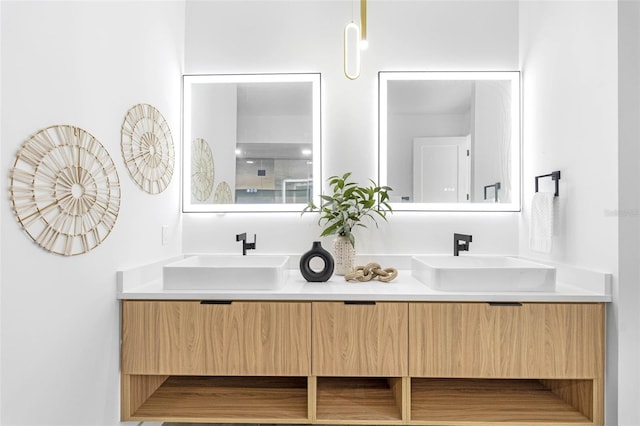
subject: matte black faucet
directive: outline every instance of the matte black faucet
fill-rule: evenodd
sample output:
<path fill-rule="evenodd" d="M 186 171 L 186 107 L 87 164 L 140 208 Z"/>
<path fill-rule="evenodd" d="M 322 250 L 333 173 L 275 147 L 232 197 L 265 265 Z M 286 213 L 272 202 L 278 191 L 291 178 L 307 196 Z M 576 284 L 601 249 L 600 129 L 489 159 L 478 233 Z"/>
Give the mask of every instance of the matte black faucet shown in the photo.
<path fill-rule="evenodd" d="M 240 234 L 236 234 L 236 241 L 242 241 L 242 252 L 243 256 L 246 256 L 246 251 L 248 250 L 252 250 L 256 248 L 256 234 L 254 234 L 254 240 L 251 244 L 246 242 L 246 237 L 247 239 L 246 233 L 242 233 Z"/>
<path fill-rule="evenodd" d="M 459 251 L 469 251 L 469 245 L 472 241 L 472 235 L 454 233 L 454 256 L 459 256 Z"/>

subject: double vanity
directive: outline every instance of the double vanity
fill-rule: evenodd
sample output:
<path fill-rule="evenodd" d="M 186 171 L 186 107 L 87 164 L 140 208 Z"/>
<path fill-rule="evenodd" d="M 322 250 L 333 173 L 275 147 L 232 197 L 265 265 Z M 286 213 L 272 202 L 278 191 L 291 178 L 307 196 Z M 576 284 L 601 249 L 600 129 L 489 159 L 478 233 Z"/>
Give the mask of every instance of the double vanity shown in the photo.
<path fill-rule="evenodd" d="M 504 424 L 603 425 L 605 303 L 611 300 L 608 274 L 540 264 L 517 258 L 490 256 L 369 256 L 356 259 L 357 265 L 372 261 L 399 268 L 399 276 L 393 282 L 346 282 L 339 275 L 324 283 L 306 283 L 298 270 L 298 256 L 260 255 L 186 255 L 118 273 L 118 295 L 122 303 L 121 420 L 230 423 L 471 425 Z"/>
<path fill-rule="evenodd" d="M 255 242 L 239 233 L 243 255 L 210 254 L 181 256 L 118 273 L 119 297 L 122 302 L 122 420 L 232 423 L 470 425 L 510 424 L 603 425 L 605 304 L 611 300 L 608 275 L 503 256 L 400 256 L 360 256 L 357 266 L 374 262 L 400 271 L 392 282 L 347 282 L 339 275 L 324 283 L 306 282 L 299 271 L 299 256 L 254 254 Z M 520 71 L 378 72 L 378 185 L 394 188 L 388 202 L 394 211 L 521 212 Z M 319 201 L 322 190 L 321 119 L 322 76 L 318 73 L 183 75 L 183 159 L 183 213 L 298 212 Z M 454 234 L 454 254 L 468 251 L 472 235 Z"/>

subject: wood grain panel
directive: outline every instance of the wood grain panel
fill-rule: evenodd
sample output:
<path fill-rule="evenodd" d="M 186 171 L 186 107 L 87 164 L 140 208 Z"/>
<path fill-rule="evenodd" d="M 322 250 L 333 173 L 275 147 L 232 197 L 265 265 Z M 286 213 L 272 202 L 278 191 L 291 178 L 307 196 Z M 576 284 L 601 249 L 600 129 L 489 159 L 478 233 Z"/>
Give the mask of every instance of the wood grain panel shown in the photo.
<path fill-rule="evenodd" d="M 132 376 L 123 374 L 121 377 L 121 391 L 122 395 L 121 402 L 121 420 L 125 421 L 130 420 L 133 414 L 163 383 L 167 380 L 168 376 Z"/>
<path fill-rule="evenodd" d="M 492 306 L 486 303 L 411 303 L 409 310 L 410 348 L 409 375 L 417 377 L 555 378 L 598 378 L 603 376 L 604 340 L 604 308 L 602 304 L 524 304 L 520 306 Z"/>
<path fill-rule="evenodd" d="M 393 378 L 388 378 L 387 381 L 397 408 L 400 413 L 403 420 L 407 419 L 407 407 L 409 406 L 408 399 L 409 395 L 407 385 L 409 378 L 407 377 L 397 377 Z"/>
<path fill-rule="evenodd" d="M 317 376 L 310 376 L 307 378 L 308 382 L 308 392 L 307 396 L 308 400 L 308 417 L 311 422 L 314 423 L 316 419 L 317 405 Z"/>
<path fill-rule="evenodd" d="M 594 424 L 603 424 L 604 420 L 603 400 L 602 395 L 604 394 L 602 386 L 603 381 L 599 379 L 593 380 L 539 380 L 545 386 L 553 393 L 590 419 L 593 419 Z"/>
<path fill-rule="evenodd" d="M 267 302 L 234 302 L 230 304 L 201 304 L 196 301 L 123 301 L 122 368 L 125 374 L 214 375 L 306 376 L 310 374 L 311 328 L 311 303 Z"/>
<path fill-rule="evenodd" d="M 313 346 L 312 367 L 314 376 L 406 376 L 408 361 L 408 303 L 379 303 L 372 305 L 346 304 L 340 302 L 313 302 L 312 327 Z"/>

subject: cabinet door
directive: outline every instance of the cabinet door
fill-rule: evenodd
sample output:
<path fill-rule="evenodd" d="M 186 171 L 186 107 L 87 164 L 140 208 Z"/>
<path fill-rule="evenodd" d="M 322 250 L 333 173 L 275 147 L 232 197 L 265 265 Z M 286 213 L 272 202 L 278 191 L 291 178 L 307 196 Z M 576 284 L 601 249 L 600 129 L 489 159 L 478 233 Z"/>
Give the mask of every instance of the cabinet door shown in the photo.
<path fill-rule="evenodd" d="M 230 304 L 202 304 L 196 301 L 124 301 L 122 315 L 122 369 L 124 374 L 215 375 L 254 375 L 305 376 L 310 373 L 310 331 L 311 303 L 263 302 L 234 302 Z"/>
<path fill-rule="evenodd" d="M 604 306 L 600 304 L 539 304 L 531 303 L 519 305 L 479 303 L 410 303 L 410 359 L 409 375 L 419 377 L 550 378 L 597 378 L 603 376 L 604 338 Z"/>
<path fill-rule="evenodd" d="M 314 302 L 312 307 L 313 341 L 313 374 L 317 376 L 375 376 L 398 377 L 407 375 L 408 324 L 408 303 L 385 303 L 363 304 L 344 302 Z"/>

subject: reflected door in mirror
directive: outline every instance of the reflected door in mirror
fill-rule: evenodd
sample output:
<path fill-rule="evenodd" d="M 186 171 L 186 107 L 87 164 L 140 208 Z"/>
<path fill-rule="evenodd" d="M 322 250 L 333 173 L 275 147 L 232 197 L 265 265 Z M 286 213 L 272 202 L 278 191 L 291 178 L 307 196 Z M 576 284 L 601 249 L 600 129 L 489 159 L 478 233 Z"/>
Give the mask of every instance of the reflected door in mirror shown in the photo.
<path fill-rule="evenodd" d="M 456 203 L 469 201 L 469 155 L 469 136 L 461 137 L 415 138 L 413 146 L 413 175 L 414 179 L 413 186 L 414 194 L 413 198 L 414 202 Z"/>

